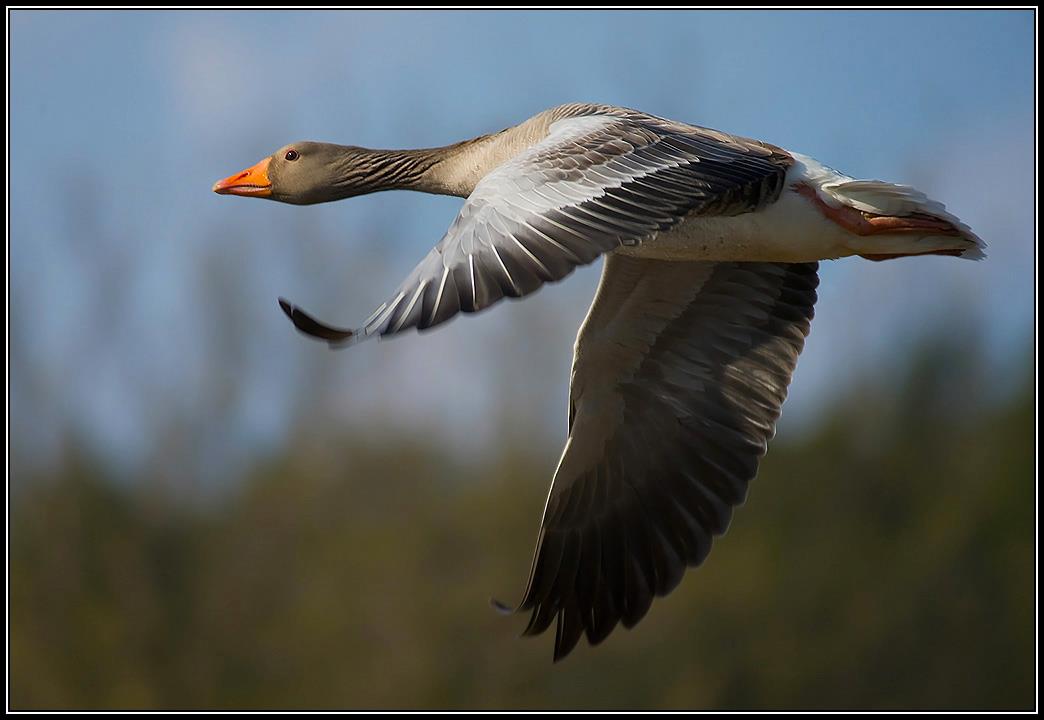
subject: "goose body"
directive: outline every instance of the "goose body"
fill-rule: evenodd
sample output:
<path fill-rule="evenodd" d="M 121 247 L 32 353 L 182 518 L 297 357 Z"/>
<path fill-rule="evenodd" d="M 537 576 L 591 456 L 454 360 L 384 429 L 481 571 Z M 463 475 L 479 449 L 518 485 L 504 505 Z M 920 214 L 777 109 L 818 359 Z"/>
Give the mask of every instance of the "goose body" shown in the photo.
<path fill-rule="evenodd" d="M 355 330 L 325 325 L 284 299 L 279 303 L 300 331 L 338 346 L 440 324 L 461 312 L 481 311 L 504 297 L 522 297 L 605 255 L 601 283 L 576 341 L 569 399 L 569 434 L 549 491 L 528 584 L 517 610 L 531 614 L 527 634 L 541 633 L 556 621 L 555 660 L 568 654 L 584 634 L 597 645 L 619 624 L 630 628 L 647 613 L 653 597 L 665 595 L 708 554 L 712 538 L 724 533 L 765 452 L 814 313 L 819 261 L 857 255 L 876 260 L 929 253 L 981 259 L 984 243 L 940 204 L 909 187 L 847 177 L 807 157 L 764 143 L 613 106 L 574 104 L 551 109 L 498 133 L 431 150 L 383 151 L 310 142 L 289 144 L 253 167 L 215 184 L 214 191 L 307 204 L 395 188 L 467 197 L 450 230 L 390 296 Z"/>

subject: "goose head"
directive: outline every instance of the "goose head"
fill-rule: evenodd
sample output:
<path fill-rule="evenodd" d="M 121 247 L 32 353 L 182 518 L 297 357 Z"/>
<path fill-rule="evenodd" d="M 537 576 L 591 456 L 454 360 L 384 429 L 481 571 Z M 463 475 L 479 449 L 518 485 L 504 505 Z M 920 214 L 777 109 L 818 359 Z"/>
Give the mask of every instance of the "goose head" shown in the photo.
<path fill-rule="evenodd" d="M 287 145 L 250 167 L 215 183 L 212 188 L 215 193 L 264 198 L 292 204 L 307 205 L 341 199 L 382 189 L 375 181 L 371 151 L 355 147 L 305 141 Z"/>

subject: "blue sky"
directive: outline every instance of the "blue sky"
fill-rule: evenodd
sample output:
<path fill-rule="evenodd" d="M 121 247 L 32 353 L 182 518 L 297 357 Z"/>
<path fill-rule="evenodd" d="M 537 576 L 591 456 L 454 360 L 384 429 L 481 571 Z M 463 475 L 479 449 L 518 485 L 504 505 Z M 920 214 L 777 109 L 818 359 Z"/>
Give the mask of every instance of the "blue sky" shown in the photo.
<path fill-rule="evenodd" d="M 71 427 L 132 474 L 159 451 L 164 428 L 207 420 L 194 449 L 197 465 L 224 468 L 291 440 L 304 415 L 349 427 L 383 426 L 425 433 L 464 448 L 495 443 L 497 431 L 529 427 L 548 446 L 562 442 L 571 344 L 599 276 L 594 266 L 524 301 L 456 321 L 439 332 L 333 353 L 290 332 L 274 301 L 283 294 L 335 323 L 362 319 L 444 233 L 460 200 L 392 192 L 307 209 L 212 195 L 210 184 L 293 140 L 312 139 L 375 147 L 433 147 L 499 129 L 563 101 L 609 102 L 764 140 L 808 154 L 853 176 L 914 184 L 970 224 L 990 246 L 984 264 L 934 258 L 875 264 L 854 260 L 824 264 L 817 316 L 784 413 L 794 428 L 813 421 L 845 382 L 878 377 L 919 338 L 953 324 L 978 335 L 1002 389 L 1012 370 L 1027 363 L 1033 332 L 1034 174 L 1033 14 L 1029 11 L 516 11 L 510 12 L 334 11 L 16 11 L 10 12 L 10 262 L 12 446 L 24 462 L 42 462 Z M 518 339 L 517 328 L 537 329 L 539 341 Z"/>

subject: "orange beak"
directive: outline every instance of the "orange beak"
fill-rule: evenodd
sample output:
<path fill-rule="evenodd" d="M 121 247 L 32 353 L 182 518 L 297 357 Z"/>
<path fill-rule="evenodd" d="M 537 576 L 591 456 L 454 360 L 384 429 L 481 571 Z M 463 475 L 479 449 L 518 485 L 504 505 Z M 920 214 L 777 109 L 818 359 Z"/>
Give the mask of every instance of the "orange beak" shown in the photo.
<path fill-rule="evenodd" d="M 219 194 L 229 194 L 245 196 L 266 197 L 272 195 L 271 184 L 267 171 L 271 158 L 264 159 L 248 169 L 217 182 L 213 186 L 213 191 Z"/>

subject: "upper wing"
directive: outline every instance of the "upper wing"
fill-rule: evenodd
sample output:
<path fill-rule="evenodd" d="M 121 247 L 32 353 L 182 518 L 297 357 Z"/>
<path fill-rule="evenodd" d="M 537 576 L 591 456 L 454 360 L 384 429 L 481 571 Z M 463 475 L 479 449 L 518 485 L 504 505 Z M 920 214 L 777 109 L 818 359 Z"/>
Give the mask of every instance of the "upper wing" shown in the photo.
<path fill-rule="evenodd" d="M 326 326 L 283 299 L 280 304 L 302 332 L 341 346 L 375 335 L 389 335 L 408 328 L 424 329 L 448 320 L 459 312 L 476 312 L 505 297 L 521 297 L 624 244 L 636 244 L 692 214 L 736 214 L 754 210 L 779 196 L 791 156 L 761 144 L 709 130 L 665 122 L 635 113 L 628 116 L 592 115 L 562 119 L 552 124 L 548 136 L 489 173 L 478 183 L 445 236 L 390 297 L 355 331 Z"/>
<path fill-rule="evenodd" d="M 532 611 L 526 634 L 539 634 L 557 617 L 555 660 L 569 653 L 585 631 L 592 645 L 604 639 L 620 621 L 629 628 L 645 616 L 654 595 L 665 595 L 678 584 L 686 566 L 697 566 L 708 554 L 713 536 L 725 533 L 734 506 L 742 502 L 775 426 L 797 358 L 809 329 L 818 282 L 817 264 L 676 262 L 636 259 L 616 254 L 607 257 L 597 297 L 578 337 L 570 391 L 570 433 L 547 500 L 529 582 L 519 609 Z"/>

